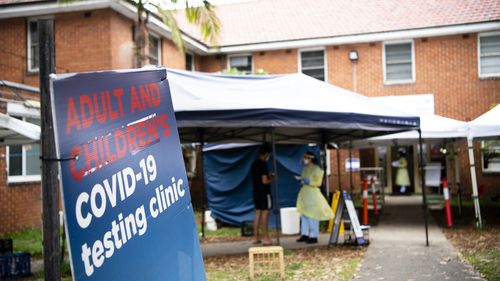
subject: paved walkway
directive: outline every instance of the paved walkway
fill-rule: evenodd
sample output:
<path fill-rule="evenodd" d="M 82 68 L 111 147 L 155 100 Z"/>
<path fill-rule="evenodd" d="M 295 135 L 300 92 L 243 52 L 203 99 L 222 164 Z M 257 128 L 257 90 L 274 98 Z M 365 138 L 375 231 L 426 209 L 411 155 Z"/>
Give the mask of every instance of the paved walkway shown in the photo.
<path fill-rule="evenodd" d="M 425 233 L 421 203 L 421 197 L 386 197 L 386 205 L 378 225 L 370 230 L 370 244 L 360 270 L 354 280 L 457 280 L 481 280 L 478 274 L 474 273 L 470 266 L 462 263 L 458 258 L 456 250 L 447 240 L 430 215 L 429 218 L 429 247 L 425 247 Z"/>

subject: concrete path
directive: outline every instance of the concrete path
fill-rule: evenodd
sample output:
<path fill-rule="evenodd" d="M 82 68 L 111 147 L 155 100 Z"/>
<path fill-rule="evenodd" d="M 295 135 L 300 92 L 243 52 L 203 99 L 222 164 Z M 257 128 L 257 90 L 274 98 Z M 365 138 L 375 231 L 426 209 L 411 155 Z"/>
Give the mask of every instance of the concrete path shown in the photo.
<path fill-rule="evenodd" d="M 378 225 L 370 230 L 370 244 L 360 270 L 354 280 L 458 280 L 482 280 L 480 276 L 474 272 L 470 266 L 463 263 L 458 259 L 456 250 L 447 240 L 430 215 L 429 218 L 429 247 L 425 247 L 425 231 L 421 203 L 421 197 L 387 197 L 385 206 Z"/>

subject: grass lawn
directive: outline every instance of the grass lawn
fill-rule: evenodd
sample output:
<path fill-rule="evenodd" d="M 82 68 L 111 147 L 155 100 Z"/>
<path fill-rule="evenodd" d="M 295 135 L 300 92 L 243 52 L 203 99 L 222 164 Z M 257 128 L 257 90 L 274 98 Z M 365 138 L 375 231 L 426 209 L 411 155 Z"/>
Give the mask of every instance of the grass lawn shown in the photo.
<path fill-rule="evenodd" d="M 14 252 L 26 252 L 30 253 L 32 257 L 41 258 L 43 250 L 42 249 L 42 234 L 40 229 L 32 229 L 28 230 L 17 232 L 8 233 L 2 236 L 4 237 L 13 239 L 13 247 Z"/>

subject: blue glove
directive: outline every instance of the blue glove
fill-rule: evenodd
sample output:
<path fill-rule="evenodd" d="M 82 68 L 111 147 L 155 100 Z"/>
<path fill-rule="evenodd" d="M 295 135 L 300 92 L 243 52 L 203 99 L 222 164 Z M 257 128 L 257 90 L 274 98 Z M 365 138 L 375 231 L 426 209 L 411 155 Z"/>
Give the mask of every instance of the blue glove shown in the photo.
<path fill-rule="evenodd" d="M 304 178 L 303 180 L 303 184 L 304 184 L 308 185 L 310 182 L 309 178 Z"/>

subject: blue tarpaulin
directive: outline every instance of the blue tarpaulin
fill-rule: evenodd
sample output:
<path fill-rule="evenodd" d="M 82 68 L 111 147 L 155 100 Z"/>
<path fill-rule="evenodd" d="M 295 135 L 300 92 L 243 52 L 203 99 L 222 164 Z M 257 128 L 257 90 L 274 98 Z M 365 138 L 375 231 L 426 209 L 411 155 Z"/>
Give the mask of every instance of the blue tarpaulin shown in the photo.
<path fill-rule="evenodd" d="M 235 225 L 239 225 L 243 222 L 253 220 L 254 214 L 254 208 L 252 196 L 252 188 L 251 167 L 253 162 L 258 156 L 260 145 L 250 145 L 241 147 L 225 149 L 224 148 L 214 149 L 208 149 L 203 153 L 205 168 L 205 177 L 209 209 L 212 211 L 212 216 L 224 223 Z M 291 207 L 295 206 L 298 192 L 300 188 L 300 183 L 293 177 L 301 174 L 303 154 L 307 150 L 313 150 L 319 160 L 319 146 L 310 147 L 307 145 L 277 145 L 276 148 L 277 155 L 279 204 L 280 208 Z M 274 226 L 275 222 L 272 210 L 269 222 L 270 226 Z M 272 171 L 272 158 L 268 162 L 269 170 Z M 272 188 L 273 196 L 276 196 L 273 189 Z"/>

